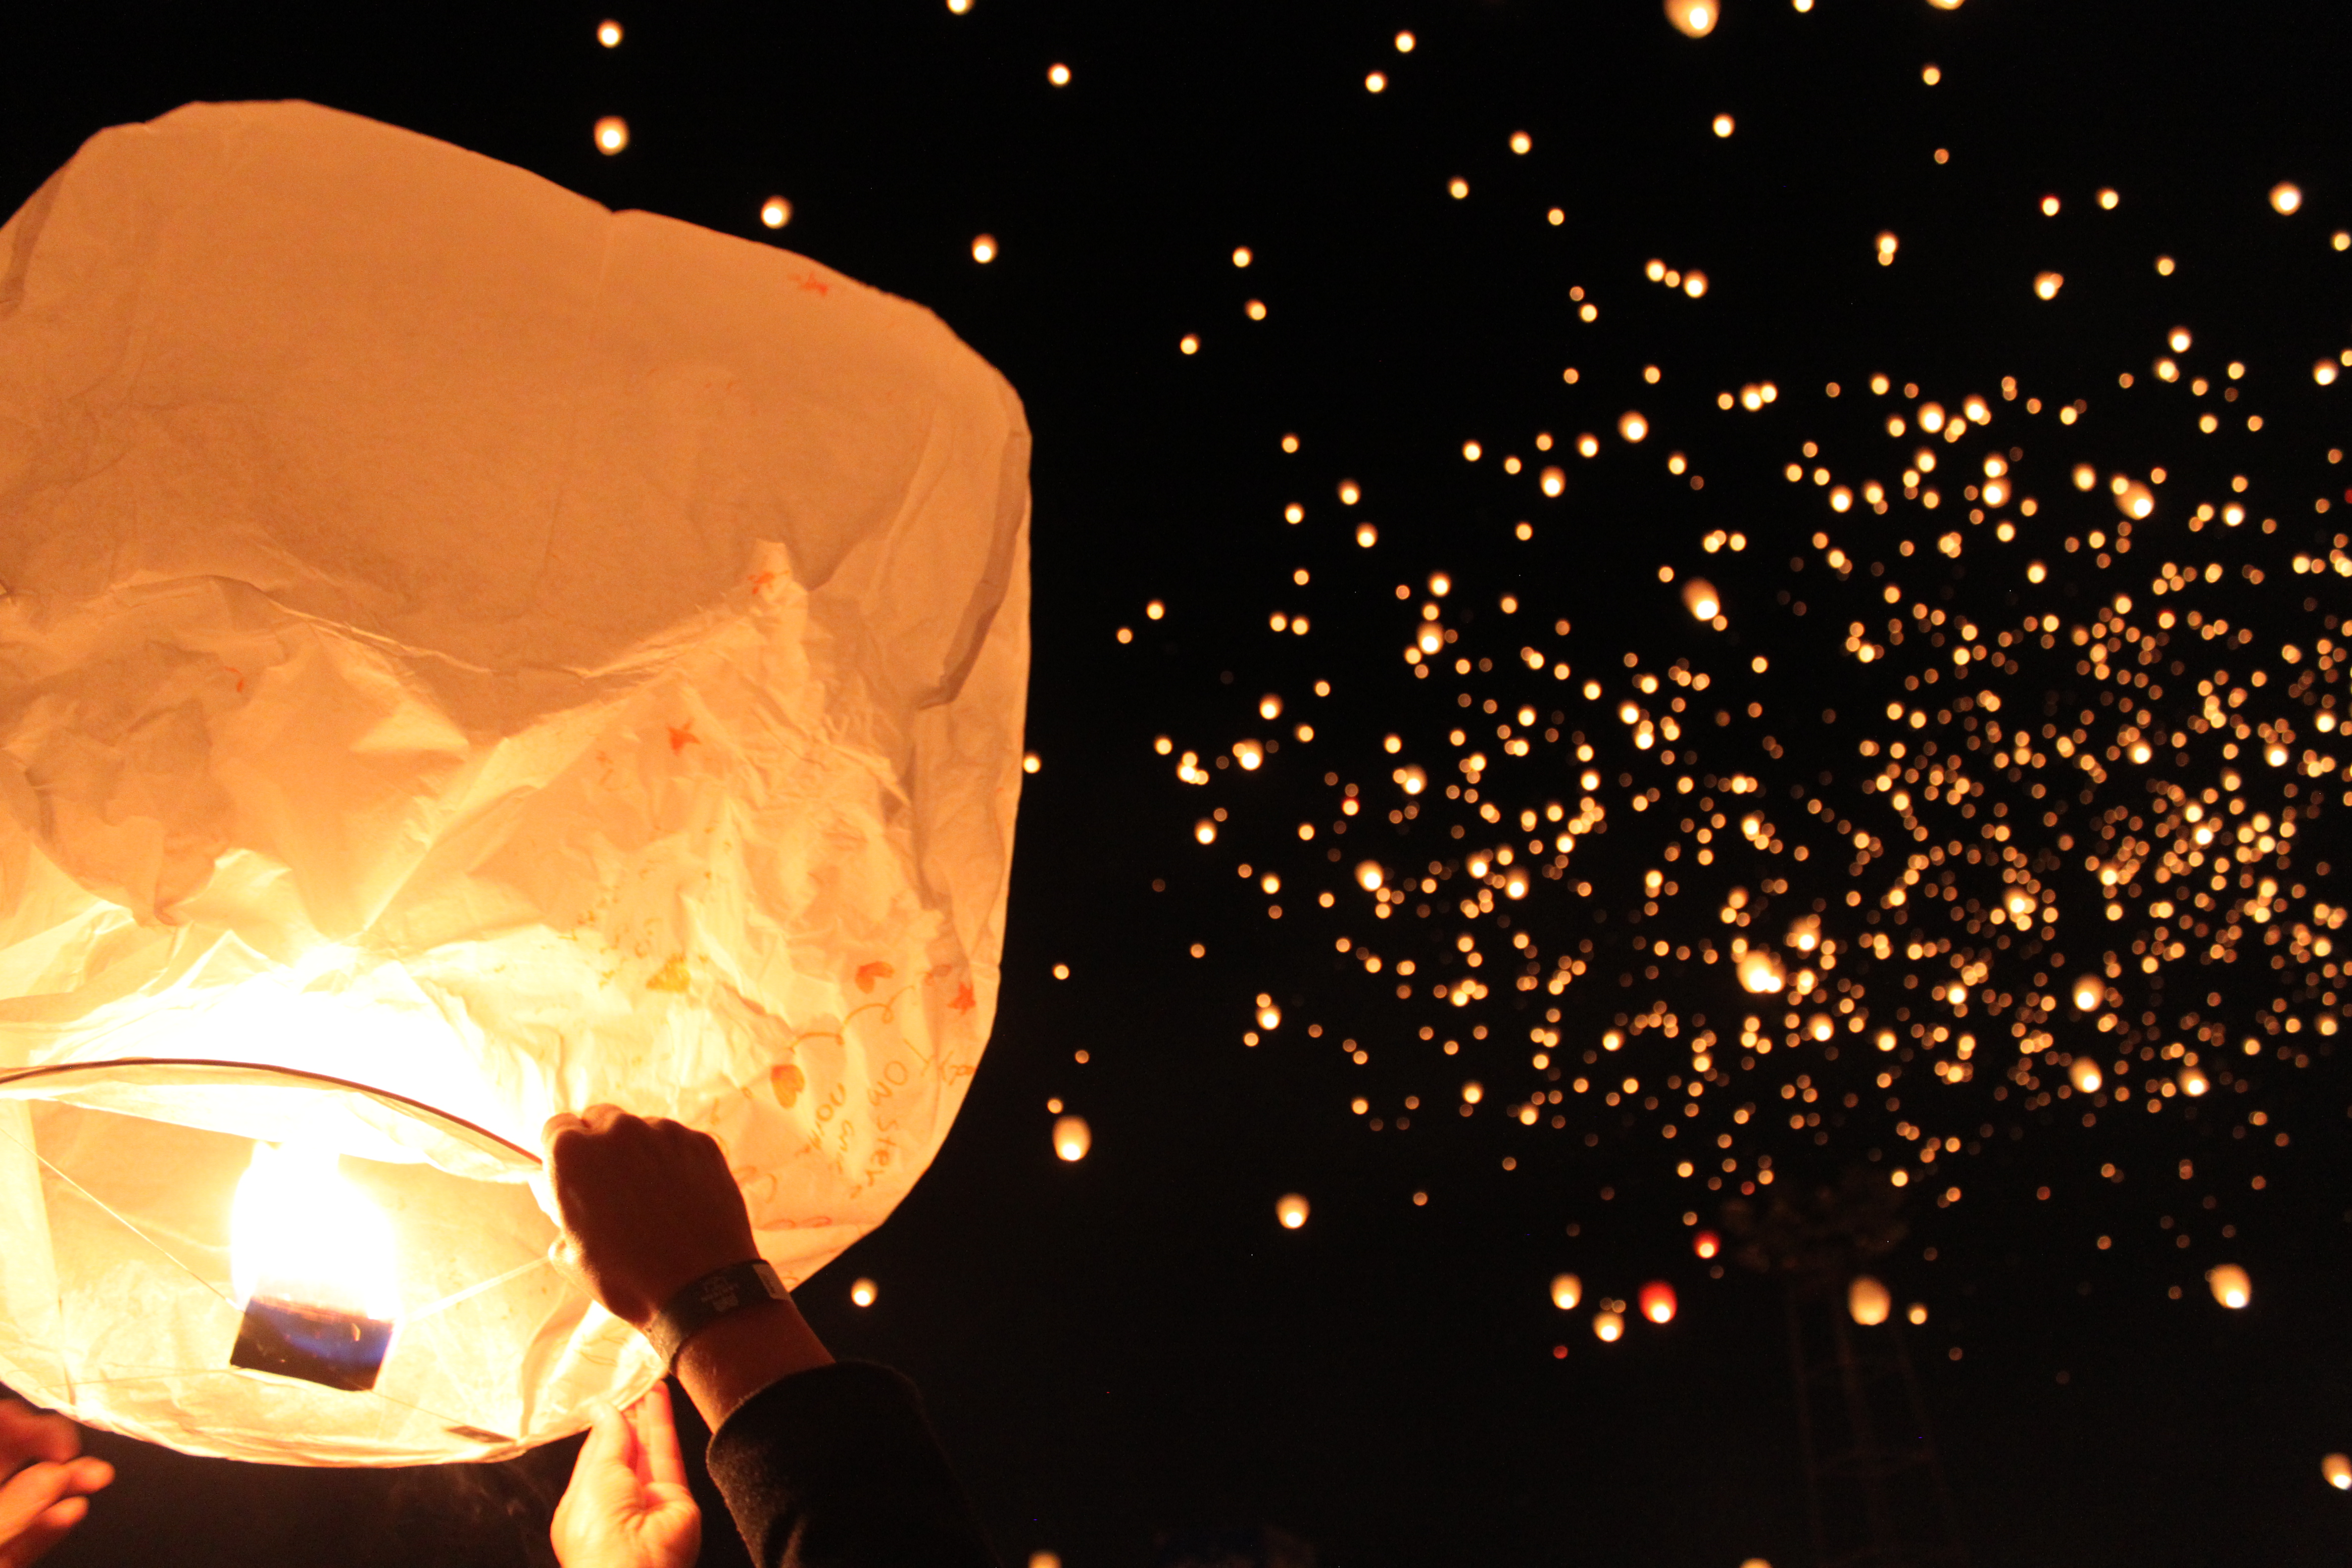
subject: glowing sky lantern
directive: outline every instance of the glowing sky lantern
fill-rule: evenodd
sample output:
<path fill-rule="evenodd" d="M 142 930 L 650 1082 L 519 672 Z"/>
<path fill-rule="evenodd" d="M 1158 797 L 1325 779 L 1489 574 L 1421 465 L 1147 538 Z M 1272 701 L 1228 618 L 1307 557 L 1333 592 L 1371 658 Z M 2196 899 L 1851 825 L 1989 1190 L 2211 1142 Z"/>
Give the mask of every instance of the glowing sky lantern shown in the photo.
<path fill-rule="evenodd" d="M 1581 1280 L 1575 1273 L 1561 1273 L 1555 1276 L 1550 1284 L 1550 1298 L 1556 1308 L 1561 1310 L 1570 1310 L 1578 1305 L 1581 1298 Z"/>
<path fill-rule="evenodd" d="M 1721 1239 L 1713 1230 L 1700 1230 L 1695 1235 L 1693 1242 L 1695 1254 L 1703 1260 L 1712 1260 L 1721 1252 Z"/>
<path fill-rule="evenodd" d="M 2245 1308 L 2251 1300 L 2251 1283 L 2246 1271 L 2237 1265 L 2221 1265 L 2208 1272 L 2207 1282 L 2215 1300 L 2227 1309 L 2239 1310 Z"/>
<path fill-rule="evenodd" d="M 1850 1282 L 1847 1294 L 1848 1311 L 1853 1322 L 1861 1326 L 1873 1327 L 1884 1324 L 1889 1318 L 1892 1309 L 1891 1293 L 1882 1282 L 1870 1275 L 1858 1275 Z"/>
<path fill-rule="evenodd" d="M 1295 1193 L 1286 1194 L 1279 1198 L 1276 1206 L 1276 1217 L 1283 1229 L 1298 1230 L 1307 1223 L 1310 1209 L 1309 1202 L 1303 1196 Z"/>
<path fill-rule="evenodd" d="M 600 23 L 596 30 L 596 37 L 601 45 L 608 48 L 615 47 L 621 43 L 624 34 L 623 26 L 616 21 L 608 19 Z"/>
<path fill-rule="evenodd" d="M 1591 1321 L 1592 1331 L 1595 1336 L 1604 1343 L 1615 1342 L 1622 1337 L 1624 1326 L 1622 1317 L 1616 1311 L 1605 1310 L 1595 1313 Z"/>
<path fill-rule="evenodd" d="M 772 195 L 764 202 L 760 212 L 761 220 L 764 226 L 772 229 L 780 228 L 789 222 L 792 213 L 791 203 L 780 195 Z"/>
<path fill-rule="evenodd" d="M 2298 186 L 2291 183 L 2283 182 L 2273 187 L 2269 194 L 2269 200 L 2275 211 L 2284 216 L 2290 216 L 2298 211 L 2303 202 L 2303 194 Z"/>
<path fill-rule="evenodd" d="M 992 235 L 982 234 L 974 237 L 971 247 L 971 252 L 975 261 L 984 264 L 993 261 L 998 253 L 997 242 Z"/>
<path fill-rule="evenodd" d="M 1053 1145 L 1057 1157 L 1066 1163 L 1076 1163 L 1084 1159 L 1091 1149 L 1091 1130 L 1086 1120 L 1075 1114 L 1065 1114 L 1056 1119 L 1053 1127 Z"/>
<path fill-rule="evenodd" d="M 2095 1093 L 2102 1086 L 2103 1077 L 2095 1060 L 2087 1054 L 2075 1057 L 2069 1068 L 2069 1079 L 2076 1091 L 2083 1094 Z"/>
<path fill-rule="evenodd" d="M 2321 1463 L 2322 1475 L 2328 1484 L 2339 1490 L 2352 1489 L 2352 1458 L 2341 1452 L 2326 1454 Z"/>
<path fill-rule="evenodd" d="M 1719 10 L 1714 0 L 1665 0 L 1664 10 L 1668 20 L 1676 29 L 1690 37 L 1703 37 L 1712 31 L 1719 19 Z"/>
<path fill-rule="evenodd" d="M 2032 286 L 2034 294 L 2041 300 L 2049 300 L 2054 299 L 2063 286 L 2064 280 L 2063 276 L 2056 271 L 2045 270 L 2035 275 Z"/>
<path fill-rule="evenodd" d="M 1067 85 L 1072 79 L 1072 73 L 1066 64 L 1056 62 L 1050 66 L 1047 72 L 1049 82 L 1052 86 L 1059 87 Z"/>
<path fill-rule="evenodd" d="M 148 392 L 175 406 L 236 410 L 235 440 L 170 437 L 138 399 L 75 398 L 74 417 L 110 462 L 52 474 L 43 512 L 0 499 L 0 656 L 56 700 L 0 710 L 26 809 L 0 814 L 0 953 L 43 952 L 42 1006 L 0 1023 L 0 1381 L 89 1425 L 197 1453 L 265 1462 L 385 1466 L 501 1458 L 576 1431 L 660 1379 L 656 1352 L 551 1263 L 538 1134 L 549 1114 L 608 1100 L 670 1116 L 719 1140 L 764 1258 L 795 1286 L 885 1220 L 938 1150 L 985 1047 L 995 1002 L 1027 676 L 1027 426 L 1012 389 L 929 312 L 772 246 L 597 205 L 519 169 L 348 114 L 292 103 L 202 105 L 93 137 L 0 239 L 41 318 L 0 312 L 0 429 L 53 427 L 63 372 L 119 352 L 121 311 L 137 306 Z M 150 745 L 190 697 L 139 668 L 212 669 L 199 737 Z M 66 512 L 112 546 L 68 560 L 51 542 Z M 116 757 L 104 771 L 40 762 L 95 742 Z M 887 1131 L 830 1117 L 887 1098 Z M 203 592 L 152 593 L 157 565 Z M 728 397 L 646 395 L 709 384 Z"/>
<path fill-rule="evenodd" d="M 1742 987 L 1752 994 L 1769 994 L 1780 993 L 1786 985 L 1785 973 L 1779 958 L 1767 949 L 1752 948 L 1739 957 L 1737 965 L 1737 973 Z"/>
<path fill-rule="evenodd" d="M 629 142 L 630 133 L 626 121 L 620 116 L 605 116 L 595 121 L 593 131 L 594 143 L 600 151 L 609 155 L 617 153 L 625 149 Z"/>
<path fill-rule="evenodd" d="M 2080 1011 L 2090 1012 L 2099 1009 L 2105 1000 L 2105 984 L 2101 977 L 2095 974 L 2084 974 L 2076 978 L 2072 988 L 2072 999 L 2074 1006 Z"/>
<path fill-rule="evenodd" d="M 853 1304 L 862 1309 L 871 1307 L 877 1298 L 878 1292 L 875 1282 L 870 1278 L 861 1278 L 855 1279 L 848 1292 Z"/>
<path fill-rule="evenodd" d="M 1693 577 L 1686 582 L 1681 594 L 1685 606 L 1694 618 L 1702 621 L 1713 621 L 1721 612 L 1720 599 L 1713 584 L 1704 578 Z"/>
<path fill-rule="evenodd" d="M 1629 411 L 1622 416 L 1617 427 L 1621 437 L 1630 443 L 1638 443 L 1645 438 L 1649 429 L 1647 419 L 1638 411 Z"/>
<path fill-rule="evenodd" d="M 1555 466 L 1544 468 L 1539 477 L 1539 487 L 1543 494 L 1549 498 L 1557 498 L 1563 494 L 1566 485 L 1566 477 L 1563 469 Z"/>
<path fill-rule="evenodd" d="M 2155 510 L 2155 499 L 2152 490 L 2144 483 L 2132 481 L 2115 493 L 2116 508 L 2126 516 L 2137 520 L 2145 520 Z"/>
<path fill-rule="evenodd" d="M 1671 1286 L 1664 1281 L 1653 1281 L 1643 1288 L 1638 1296 L 1638 1305 L 1641 1315 L 1654 1324 L 1663 1325 L 1671 1321 L 1677 1311 L 1676 1295 Z"/>

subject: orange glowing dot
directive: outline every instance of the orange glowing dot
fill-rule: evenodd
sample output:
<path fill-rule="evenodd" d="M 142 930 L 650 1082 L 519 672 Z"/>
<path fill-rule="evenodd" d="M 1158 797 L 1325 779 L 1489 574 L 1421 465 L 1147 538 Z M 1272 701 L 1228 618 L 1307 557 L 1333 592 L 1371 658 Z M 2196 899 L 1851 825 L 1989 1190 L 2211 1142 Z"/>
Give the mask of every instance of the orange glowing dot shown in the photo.
<path fill-rule="evenodd" d="M 1244 268 L 1251 265 L 1255 256 L 1248 247 L 1237 247 L 1232 253 L 1233 265 L 1238 268 Z"/>
<path fill-rule="evenodd" d="M 2037 274 L 2033 281 L 2033 290 L 2037 297 L 2044 300 L 2053 300 L 2063 286 L 2064 279 L 2062 274 L 2053 271 L 2044 271 Z"/>
<path fill-rule="evenodd" d="M 1622 438 L 1630 443 L 1638 443 L 1644 439 L 1650 428 L 1645 419 L 1638 411 L 1629 411 L 1621 417 L 1618 426 L 1618 431 Z"/>
<path fill-rule="evenodd" d="M 1384 91 L 1387 85 L 1387 79 L 1382 72 L 1375 71 L 1368 74 L 1364 81 L 1366 91 L 1377 94 Z"/>
<path fill-rule="evenodd" d="M 1417 41 L 1414 35 L 1409 31 L 1401 31 L 1396 34 L 1393 41 L 1394 47 L 1399 53 L 1411 53 L 1416 46 Z"/>
<path fill-rule="evenodd" d="M 877 1299 L 877 1291 L 874 1281 L 869 1279 L 861 1278 L 853 1282 L 849 1294 L 854 1304 L 860 1308 L 870 1307 Z"/>
<path fill-rule="evenodd" d="M 596 30 L 596 37 L 601 45 L 608 48 L 615 47 L 621 43 L 624 35 L 622 26 L 617 21 L 607 19 L 600 24 Z"/>
<path fill-rule="evenodd" d="M 998 244 L 992 235 L 983 234 L 975 237 L 970 249 L 975 261 L 985 264 L 993 260 L 998 253 Z"/>
<path fill-rule="evenodd" d="M 1200 342 L 1197 335 L 1187 333 L 1180 341 L 1179 347 L 1181 353 L 1191 355 L 1197 353 L 1200 347 Z"/>
<path fill-rule="evenodd" d="M 2251 1284 L 2246 1271 L 2237 1265 L 2221 1265 L 2211 1270 L 2207 1277 L 2209 1286 L 2216 1300 L 2229 1310 L 2240 1310 L 2247 1306 L 2251 1299 Z"/>
<path fill-rule="evenodd" d="M 1449 194 L 1455 199 L 1465 199 L 1469 193 L 1469 186 L 1466 180 L 1459 177 L 1454 177 L 1449 181 L 1448 187 Z"/>
<path fill-rule="evenodd" d="M 1303 1195 L 1289 1193 L 1279 1199 L 1276 1206 L 1278 1222 L 1285 1229 L 1297 1230 L 1306 1224 L 1309 1215 L 1309 1203 Z"/>
<path fill-rule="evenodd" d="M 1055 1123 L 1053 1129 L 1053 1142 L 1055 1153 L 1063 1162 L 1075 1163 L 1085 1158 L 1091 1149 L 1091 1134 L 1089 1126 L 1084 1119 L 1074 1114 L 1061 1116 Z"/>
<path fill-rule="evenodd" d="M 1622 1337 L 1623 1331 L 1623 1321 L 1621 1315 L 1612 1311 L 1601 1311 L 1595 1314 L 1592 1321 L 1592 1329 L 1596 1337 L 1605 1343 L 1614 1342 Z"/>
<path fill-rule="evenodd" d="M 1891 1312 L 1891 1293 L 1882 1282 L 1868 1275 L 1858 1275 L 1850 1283 L 1848 1292 L 1848 1310 L 1853 1321 L 1862 1326 L 1874 1327 L 1885 1323 Z"/>
<path fill-rule="evenodd" d="M 1557 467 L 1546 467 L 1539 476 L 1539 486 L 1543 494 L 1549 498 L 1558 498 L 1564 492 L 1566 481 L 1565 471 Z"/>
<path fill-rule="evenodd" d="M 2298 211 L 2303 202 L 2303 194 L 2294 184 L 2283 182 L 2273 188 L 2269 195 L 2270 203 L 2277 212 L 2284 216 L 2290 216 Z"/>
<path fill-rule="evenodd" d="M 629 129 L 625 121 L 619 116 L 608 116 L 596 121 L 593 130 L 594 142 L 601 151 L 609 155 L 617 153 L 627 146 L 629 140 Z"/>
<path fill-rule="evenodd" d="M 1663 1281 L 1654 1281 L 1644 1286 L 1639 1295 L 1639 1305 L 1642 1314 L 1654 1323 L 1662 1325 L 1671 1321 L 1675 1315 L 1677 1305 L 1675 1294 L 1671 1286 Z"/>
<path fill-rule="evenodd" d="M 1693 38 L 1705 37 L 1713 30 L 1718 19 L 1718 11 L 1711 0 L 1665 0 L 1664 10 L 1668 20 L 1677 30 Z"/>
<path fill-rule="evenodd" d="M 1711 123 L 1714 134 L 1719 138 L 1727 139 L 1732 135 L 1736 127 L 1734 118 L 1727 113 L 1716 116 Z"/>
<path fill-rule="evenodd" d="M 1931 63 L 1922 67 L 1921 77 L 1923 83 L 1931 87 L 1939 83 L 1941 79 L 1940 68 Z"/>
<path fill-rule="evenodd" d="M 1521 131 L 1513 133 L 1509 140 L 1510 150 L 1516 154 L 1523 155 L 1530 152 L 1532 147 L 1532 138 L 1528 132 Z"/>
<path fill-rule="evenodd" d="M 772 229 L 779 228 L 789 223 L 792 214 L 791 204 L 783 197 L 777 195 L 767 199 L 761 208 L 760 216 L 762 225 Z"/>
<path fill-rule="evenodd" d="M 1047 73 L 1049 82 L 1056 87 L 1067 85 L 1071 79 L 1071 72 L 1067 65 L 1056 62 L 1050 67 Z"/>

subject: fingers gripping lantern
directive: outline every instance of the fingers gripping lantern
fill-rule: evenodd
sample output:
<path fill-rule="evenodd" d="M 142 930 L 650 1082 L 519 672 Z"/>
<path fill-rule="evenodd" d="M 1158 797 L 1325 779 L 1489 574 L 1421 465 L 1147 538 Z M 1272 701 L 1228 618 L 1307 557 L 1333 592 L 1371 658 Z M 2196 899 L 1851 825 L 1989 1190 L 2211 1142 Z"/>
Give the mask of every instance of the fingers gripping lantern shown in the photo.
<path fill-rule="evenodd" d="M 596 1400 L 630 1398 L 659 1375 L 652 1352 L 550 1265 L 536 1131 L 550 1112 L 608 1100 L 712 1133 L 745 1190 L 763 1255 L 796 1283 L 884 1219 L 940 1147 L 983 1049 L 995 1002 L 1027 664 L 1027 427 L 1012 389 L 929 313 L 784 251 L 576 197 L 525 173 L 373 121 L 296 103 L 194 107 L 98 135 L 0 231 L 0 1380 L 89 1423 L 195 1452 L 286 1462 L 390 1465 L 495 1458 L 585 1426 Z"/>

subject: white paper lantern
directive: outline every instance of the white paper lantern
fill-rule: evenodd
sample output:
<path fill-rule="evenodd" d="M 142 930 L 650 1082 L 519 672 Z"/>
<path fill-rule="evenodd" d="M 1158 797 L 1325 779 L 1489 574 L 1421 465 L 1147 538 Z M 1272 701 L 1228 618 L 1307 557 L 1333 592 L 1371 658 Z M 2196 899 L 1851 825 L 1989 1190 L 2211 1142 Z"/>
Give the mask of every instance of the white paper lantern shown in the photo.
<path fill-rule="evenodd" d="M 1026 426 L 1012 389 L 927 312 L 781 249 L 595 203 L 447 144 L 306 104 L 198 106 L 96 136 L 0 232 L 0 1380 L 87 1423 L 194 1452 L 283 1462 L 385 1465 L 496 1458 L 583 1427 L 599 1399 L 628 1400 L 660 1373 L 653 1352 L 550 1265 L 536 1136 L 549 1113 L 607 1100 L 711 1132 L 746 1190 L 763 1254 L 798 1282 L 883 1220 L 940 1147 L 983 1049 L 995 1000 L 1027 673 Z"/>

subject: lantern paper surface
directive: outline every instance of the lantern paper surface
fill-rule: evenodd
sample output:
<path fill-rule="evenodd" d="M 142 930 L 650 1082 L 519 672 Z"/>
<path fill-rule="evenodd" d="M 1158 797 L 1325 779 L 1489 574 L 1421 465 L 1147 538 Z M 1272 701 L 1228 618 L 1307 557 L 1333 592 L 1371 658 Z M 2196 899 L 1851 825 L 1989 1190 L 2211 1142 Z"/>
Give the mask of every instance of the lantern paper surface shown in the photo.
<path fill-rule="evenodd" d="M 283 1462 L 387 1465 L 499 1457 L 585 1426 L 594 1400 L 631 1398 L 659 1373 L 652 1352 L 551 1265 L 536 1133 L 551 1112 L 607 1100 L 713 1133 L 747 1193 L 763 1255 L 796 1284 L 884 1218 L 940 1147 L 983 1049 L 995 1000 L 1027 669 L 1027 428 L 1013 392 L 929 313 L 777 248 L 595 203 L 448 144 L 306 104 L 197 106 L 95 136 L 0 232 L 0 1381 L 90 1424 L 198 1453 Z M 309 1280 L 354 1242 L 301 1235 L 303 1213 L 364 1213 L 393 1253 L 350 1323 L 392 1322 L 389 1353 L 364 1392 L 233 1367 L 247 1276 Z M 230 1217 L 243 1182 L 281 1167 L 325 1173 L 344 1212 L 259 1193 L 239 1213 L 291 1216 L 233 1268 Z"/>

